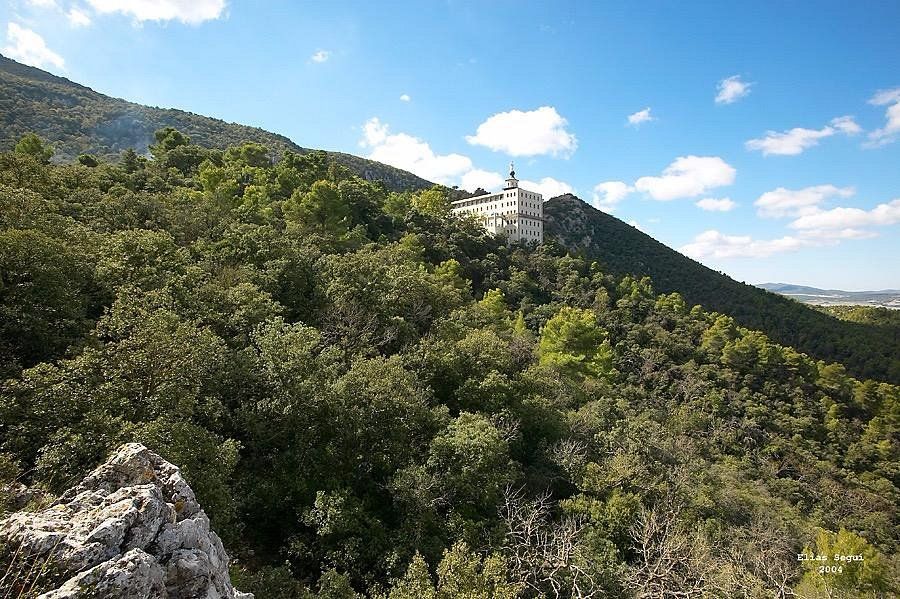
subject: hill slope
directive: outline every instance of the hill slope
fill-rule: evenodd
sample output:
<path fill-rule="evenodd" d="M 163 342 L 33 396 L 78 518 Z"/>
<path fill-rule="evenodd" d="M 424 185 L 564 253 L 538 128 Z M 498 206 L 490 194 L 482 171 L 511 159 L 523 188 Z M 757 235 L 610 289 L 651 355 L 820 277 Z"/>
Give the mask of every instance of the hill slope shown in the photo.
<path fill-rule="evenodd" d="M 28 488 L 65 493 L 123 443 L 138 443 L 180 469 L 193 494 L 164 488 L 166 501 L 145 502 L 137 493 L 109 495 L 100 527 L 75 514 L 78 534 L 113 557 L 131 547 L 144 547 L 141 573 L 166 563 L 171 598 L 205 596 L 204 556 L 190 553 L 214 529 L 235 561 L 232 583 L 261 597 L 722 597 L 825 596 L 817 591 L 835 578 L 815 567 L 852 567 L 845 561 L 798 563 L 797 551 L 864 556 L 867 592 L 841 598 L 893 597 L 900 584 L 894 565 L 900 544 L 900 456 L 897 452 L 899 387 L 849 378 L 838 363 L 821 368 L 811 359 L 715 314 L 654 293 L 648 284 L 608 274 L 550 244 L 535 248 L 491 236 L 469 218 L 448 218 L 432 191 L 392 196 L 342 170 L 324 173 L 318 160 L 256 166 L 252 153 L 231 152 L 209 187 L 201 190 L 177 168 L 162 168 L 175 148 L 138 165 L 46 165 L 26 153 L 0 153 L 0 514 L 28 501 Z M 53 515 L 59 526 L 43 526 L 41 562 L 14 538 L 0 548 L 0 597 L 22 596 L 23 578 L 65 576 L 77 546 L 45 542 L 70 528 L 71 490 L 49 511 L 40 497 L 15 523 Z M 605 219 L 564 198 L 550 203 L 589 235 L 613 237 L 658 261 L 678 255 Z M 238 185 L 251 167 L 256 182 L 284 181 L 271 194 Z M 153 483 L 154 467 L 116 468 Z M 123 532 L 122 520 L 157 523 Z M 191 521 L 200 504 L 209 518 Z M 132 489 L 161 493 L 152 483 Z M 181 549 L 179 533 L 195 540 Z"/>
<path fill-rule="evenodd" d="M 873 325 L 839 320 L 788 298 L 732 279 L 684 256 L 620 220 L 595 209 L 575 196 L 569 194 L 549 200 L 545 205 L 546 232 L 571 250 L 596 260 L 614 274 L 649 275 L 657 292 L 680 292 L 688 302 L 731 315 L 744 326 L 763 331 L 773 339 L 822 359 L 842 362 L 855 376 L 900 382 L 900 340 L 894 330 Z"/>
<path fill-rule="evenodd" d="M 179 110 L 150 107 L 107 96 L 68 80 L 0 56 L 0 150 L 9 150 L 18 139 L 27 132 L 34 132 L 52 142 L 56 151 L 57 160 L 68 161 L 83 153 L 93 154 L 106 159 L 114 159 L 124 149 L 133 148 L 140 153 L 146 152 L 156 130 L 170 125 L 189 136 L 192 142 L 205 147 L 223 148 L 249 141 L 258 142 L 279 153 L 285 150 L 306 153 L 313 150 L 299 146 L 286 137 L 257 128 L 224 121 Z M 383 181 L 390 190 L 412 190 L 430 187 L 431 183 L 413 174 L 382 163 L 339 152 L 328 152 L 331 158 L 365 179 Z"/>
<path fill-rule="evenodd" d="M 744 326 L 762 330 L 782 344 L 794 346 L 816 357 L 844 363 L 855 376 L 900 382 L 900 343 L 893 331 L 870 324 L 841 321 L 786 298 L 731 279 L 685 257 L 617 219 L 596 210 L 573 196 L 562 196 L 547 202 L 547 234 L 557 236 L 564 245 L 601 262 L 613 273 L 649 275 L 660 292 L 678 291 L 690 302 L 732 315 Z M 89 88 L 0 56 L 0 150 L 9 149 L 22 134 L 32 130 L 54 143 L 58 159 L 69 160 L 83 152 L 114 159 L 126 147 L 145 152 L 155 130 L 171 125 L 189 136 L 193 143 L 208 147 L 223 148 L 249 141 L 259 142 L 280 153 L 288 149 L 301 153 L 313 151 L 296 145 L 286 137 L 257 128 L 231 123 L 179 110 L 148 107 L 99 94 Z M 383 181 L 390 190 L 410 190 L 430 187 L 429 182 L 403 170 L 348 154 L 328 151 L 330 157 L 365 179 Z"/>

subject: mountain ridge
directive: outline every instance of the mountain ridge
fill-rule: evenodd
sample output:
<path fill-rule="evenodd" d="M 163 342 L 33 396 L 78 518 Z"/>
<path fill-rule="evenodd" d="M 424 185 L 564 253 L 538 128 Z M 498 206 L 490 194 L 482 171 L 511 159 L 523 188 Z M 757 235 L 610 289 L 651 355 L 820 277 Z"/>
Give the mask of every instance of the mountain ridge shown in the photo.
<path fill-rule="evenodd" d="M 782 290 L 820 292 L 849 294 L 864 293 L 900 293 L 900 290 L 896 289 L 849 290 L 845 290 L 828 288 L 828 289 L 810 286 L 787 283 L 775 283 L 767 282 L 755 284 L 756 286 L 770 291 Z"/>
<path fill-rule="evenodd" d="M 298 145 L 286 136 L 262 129 L 177 109 L 153 107 L 106 95 L 76 82 L 18 62 L 0 54 L 0 115 L 0 150 L 8 150 L 24 133 L 33 132 L 51 141 L 55 148 L 57 161 L 69 161 L 84 153 L 112 160 L 125 150 L 131 148 L 140 153 L 146 153 L 155 131 L 168 126 L 174 127 L 189 137 L 194 144 L 221 149 L 249 141 L 260 143 L 279 154 L 287 150 L 305 154 L 316 150 Z M 363 179 L 383 181 L 388 189 L 398 191 L 423 189 L 433 186 L 431 182 L 401 169 L 375 161 L 342 152 L 324 150 L 334 161 L 345 166 Z"/>
<path fill-rule="evenodd" d="M 808 286 L 779 283 L 763 283 L 756 286 L 765 290 L 783 295 L 802 303 L 823 306 L 859 306 L 882 307 L 893 309 L 900 309 L 900 291 L 892 289 L 865 291 L 850 291 L 834 289 L 824 289 Z"/>

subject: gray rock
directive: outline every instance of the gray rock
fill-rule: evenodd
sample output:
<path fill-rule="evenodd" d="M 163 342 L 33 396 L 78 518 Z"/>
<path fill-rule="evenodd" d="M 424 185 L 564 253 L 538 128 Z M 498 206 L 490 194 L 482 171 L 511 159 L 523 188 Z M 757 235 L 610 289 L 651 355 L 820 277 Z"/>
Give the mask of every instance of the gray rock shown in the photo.
<path fill-rule="evenodd" d="M 228 557 L 220 539 L 209 527 L 209 521 L 178 468 L 140 444 L 126 444 L 76 486 L 68 490 L 48 508 L 38 512 L 17 512 L 0 522 L 0 543 L 17 549 L 22 559 L 44 562 L 49 556 L 54 568 L 60 571 L 62 581 L 57 588 L 41 595 L 38 599 L 68 599 L 78 597 L 135 599 L 156 598 L 252 599 L 252 595 L 237 591 L 232 587 L 228 573 Z"/>
<path fill-rule="evenodd" d="M 125 553 L 78 574 L 68 580 L 59 588 L 41 595 L 40 599 L 65 599 L 87 595 L 93 598 L 111 599 L 121 597 L 149 599 L 160 597 L 173 597 L 172 593 L 167 595 L 165 570 L 154 557 L 140 549 L 132 549 Z M 189 596 L 183 594 L 177 596 L 184 597 Z"/>

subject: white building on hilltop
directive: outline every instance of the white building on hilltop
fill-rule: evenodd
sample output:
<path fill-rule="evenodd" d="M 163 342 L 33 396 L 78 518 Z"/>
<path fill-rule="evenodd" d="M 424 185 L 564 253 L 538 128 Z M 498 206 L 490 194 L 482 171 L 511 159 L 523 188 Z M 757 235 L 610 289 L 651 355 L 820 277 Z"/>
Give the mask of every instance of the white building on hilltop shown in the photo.
<path fill-rule="evenodd" d="M 524 240 L 543 243 L 543 202 L 541 194 L 520 188 L 516 178 L 513 164 L 511 162 L 509 176 L 502 191 L 494 193 L 489 193 L 452 202 L 452 212 L 458 214 L 470 214 L 478 217 L 485 229 L 494 234 L 504 233 L 512 241 Z"/>

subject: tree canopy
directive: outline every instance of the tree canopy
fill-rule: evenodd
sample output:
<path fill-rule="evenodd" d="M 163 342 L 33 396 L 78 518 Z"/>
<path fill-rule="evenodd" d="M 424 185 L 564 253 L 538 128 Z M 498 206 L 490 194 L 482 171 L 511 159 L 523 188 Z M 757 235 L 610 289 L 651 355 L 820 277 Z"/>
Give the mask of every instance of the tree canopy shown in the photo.
<path fill-rule="evenodd" d="M 446 213 L 447 189 L 397 192 L 358 177 L 323 154 L 272 156 L 258 141 L 214 150 L 167 129 L 150 159 L 125 151 L 119 160 L 52 165 L 31 151 L 0 153 L 0 510 L 14 509 L 18 481 L 49 496 L 64 491 L 122 442 L 139 441 L 180 466 L 233 556 L 235 584 L 262 597 L 471 597 L 889 597 L 900 592 L 897 557 L 900 546 L 900 388 L 878 379 L 858 380 L 840 363 L 821 361 L 673 293 L 658 294 L 649 278 L 616 274 L 551 242 L 536 247 L 489 235 L 471 220 Z M 826 555 L 826 562 L 797 561 L 805 553 Z"/>

